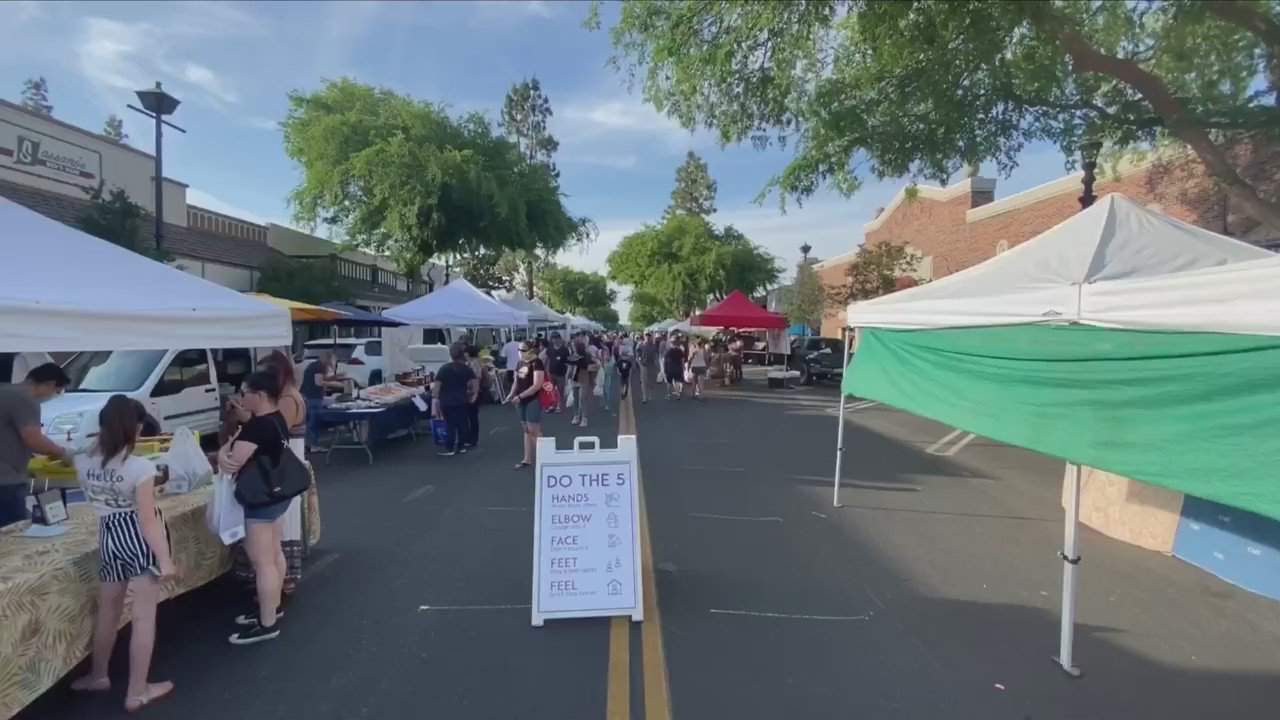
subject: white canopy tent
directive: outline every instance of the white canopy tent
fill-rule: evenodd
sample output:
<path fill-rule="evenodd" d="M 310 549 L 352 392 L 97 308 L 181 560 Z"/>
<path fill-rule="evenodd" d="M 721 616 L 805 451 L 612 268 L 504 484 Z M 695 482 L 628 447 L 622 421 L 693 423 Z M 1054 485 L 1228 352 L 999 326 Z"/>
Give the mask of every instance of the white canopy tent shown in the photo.
<path fill-rule="evenodd" d="M 507 327 L 528 325 L 529 314 L 522 310 L 518 310 L 487 295 L 463 279 L 457 279 L 431 293 L 382 312 L 385 317 L 416 327 L 440 328 L 457 327 L 477 328 L 484 327 Z"/>
<path fill-rule="evenodd" d="M 694 325 L 688 320 L 676 322 L 664 330 L 668 333 L 678 332 L 687 335 L 699 335 L 709 337 L 713 336 L 718 331 L 717 327 Z"/>
<path fill-rule="evenodd" d="M 289 311 L 163 264 L 63 224 L 0 197 L 0 238 L 6 251 L 0 279 L 0 351 L 37 351 L 122 350 L 192 347 L 209 348 L 290 346 L 292 334 Z"/>
<path fill-rule="evenodd" d="M 652 324 L 645 331 L 652 332 L 665 332 L 680 322 L 675 319 L 668 319 Z"/>
<path fill-rule="evenodd" d="M 528 316 L 528 324 L 533 325 L 556 325 L 565 324 L 568 318 L 535 299 L 530 299 L 519 293 L 509 293 L 497 296 L 499 301 L 516 310 L 525 312 Z"/>
<path fill-rule="evenodd" d="M 1121 195 L 1112 194 L 1071 218 L 1019 246 L 981 264 L 929 284 L 849 305 L 846 318 L 851 328 L 955 331 L 958 327 L 978 331 L 999 326 L 1088 325 L 1109 329 L 1280 335 L 1280 259 L 1268 251 L 1176 220 L 1141 206 Z M 1072 662 L 1080 488 L 1080 466 L 1069 462 L 1063 556 L 1064 564 L 1060 649 L 1056 660 L 1070 673 L 1079 674 Z M 871 382 L 855 379 L 857 363 L 846 373 L 845 392 L 841 392 L 833 501 L 839 505 L 845 398 L 854 386 Z M 970 390 L 954 387 L 957 398 Z M 844 366 L 849 367 L 848 342 Z"/>

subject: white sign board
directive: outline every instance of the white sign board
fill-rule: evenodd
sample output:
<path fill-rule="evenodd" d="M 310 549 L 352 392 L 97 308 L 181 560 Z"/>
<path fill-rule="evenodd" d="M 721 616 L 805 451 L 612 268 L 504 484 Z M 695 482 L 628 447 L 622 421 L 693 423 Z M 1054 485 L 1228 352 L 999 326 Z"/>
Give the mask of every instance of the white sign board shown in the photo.
<path fill-rule="evenodd" d="M 640 578 L 639 495 L 635 480 L 637 463 L 635 436 L 619 436 L 617 449 L 601 449 L 598 437 L 575 437 L 573 450 L 556 450 L 555 438 L 540 438 L 537 449 L 532 596 L 532 625 L 541 627 L 546 619 L 629 615 L 635 622 L 643 619 L 642 591 Z"/>
<path fill-rule="evenodd" d="M 0 120 L 0 167 L 64 183 L 86 187 L 97 187 L 101 182 L 101 152 L 61 140 L 8 121 Z"/>

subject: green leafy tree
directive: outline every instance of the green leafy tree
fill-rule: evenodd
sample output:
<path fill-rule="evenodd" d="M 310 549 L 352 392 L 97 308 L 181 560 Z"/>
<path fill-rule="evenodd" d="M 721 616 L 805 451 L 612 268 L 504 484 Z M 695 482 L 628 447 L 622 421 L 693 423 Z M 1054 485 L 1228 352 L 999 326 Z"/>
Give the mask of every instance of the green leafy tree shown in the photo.
<path fill-rule="evenodd" d="M 291 92 L 290 111 L 282 124 L 286 153 L 302 166 L 302 180 L 290 195 L 296 220 L 307 225 L 325 224 L 337 227 L 352 246 L 388 255 L 409 273 L 432 259 L 466 257 L 487 251 L 557 249 L 589 236 L 593 228 L 588 220 L 571 216 L 565 209 L 555 172 L 545 164 L 528 162 L 517 144 L 497 133 L 481 112 L 452 117 L 443 106 L 414 99 L 347 79 L 331 81 L 314 93 Z"/>
<path fill-rule="evenodd" d="M 128 139 L 128 135 L 124 130 L 122 119 L 113 113 L 108 116 L 104 123 L 102 134 L 106 137 L 118 143 L 123 143 Z"/>
<path fill-rule="evenodd" d="M 775 283 L 780 273 L 775 259 L 732 226 L 719 231 L 701 216 L 681 213 L 670 215 L 659 225 L 648 225 L 624 238 L 608 258 L 609 275 L 615 282 L 633 287 L 633 302 L 637 292 L 642 302 L 642 314 L 658 314 L 659 318 L 684 317 L 737 289 L 752 295 Z"/>
<path fill-rule="evenodd" d="M 1203 2 L 1187 0 L 978 0 L 957 3 L 932 0 L 719 3 L 694 0 L 655 2 L 628 0 L 611 30 L 616 66 L 640 81 L 647 101 L 685 126 L 713 128 L 725 144 L 749 139 L 761 147 L 786 143 L 796 150 L 790 164 L 764 189 L 803 199 L 828 183 L 845 194 L 856 192 L 864 177 L 922 177 L 943 182 L 965 166 L 989 162 L 1007 176 L 1027 143 L 1048 141 L 1060 148 L 1071 165 L 1084 139 L 1099 138 L 1118 151 L 1140 151 L 1167 143 L 1190 149 L 1238 208 L 1274 229 L 1280 229 L 1280 205 L 1265 187 L 1266 176 L 1245 171 L 1250 144 L 1275 142 L 1280 132 L 1280 5 L 1275 0 Z M 599 27 L 598 6 L 587 22 Z"/>
<path fill-rule="evenodd" d="M 616 299 L 616 291 L 608 287 L 607 279 L 599 273 L 581 271 L 563 266 L 553 265 L 541 271 L 539 282 L 543 302 L 557 311 L 581 315 L 601 323 L 617 325 L 618 315 L 612 306 Z"/>
<path fill-rule="evenodd" d="M 49 89 L 47 81 L 44 76 L 32 77 L 24 81 L 20 105 L 26 110 L 47 116 L 52 116 L 53 108 L 49 99 Z"/>
<path fill-rule="evenodd" d="M 536 76 L 512 86 L 504 99 L 499 124 L 508 137 L 516 143 L 527 163 L 544 165 L 556 179 L 560 177 L 553 158 L 559 147 L 559 141 L 549 132 L 548 123 L 553 114 L 549 99 L 543 92 Z M 508 255 L 506 259 L 520 261 L 520 284 L 528 298 L 534 298 L 536 277 L 549 263 L 554 254 L 568 244 L 563 238 L 535 239 L 533 248 L 517 251 L 515 255 Z"/>
<path fill-rule="evenodd" d="M 142 207 L 132 201 L 127 192 L 118 187 L 107 191 L 100 187 L 89 192 L 91 204 L 78 219 L 77 226 L 86 233 L 115 244 L 149 258 L 163 262 L 167 262 L 172 259 L 167 252 L 155 248 L 153 237 L 147 231 L 146 215 Z"/>
<path fill-rule="evenodd" d="M 828 304 L 835 307 L 842 307 L 854 301 L 871 299 L 894 291 L 918 269 L 919 256 L 902 245 L 886 242 L 870 245 L 862 244 L 846 271 L 846 279 L 843 285 L 828 288 L 827 293 Z M 915 284 L 913 279 L 907 284 Z"/>
<path fill-rule="evenodd" d="M 717 192 L 717 183 L 710 175 L 706 162 L 693 151 L 688 151 L 685 160 L 676 171 L 675 184 L 671 194 L 671 204 L 668 213 L 684 213 L 704 217 L 708 217 L 715 213 L 715 200 Z"/>
<path fill-rule="evenodd" d="M 629 324 L 638 327 L 646 327 L 667 318 L 663 304 L 653 295 L 642 290 L 632 290 L 629 296 L 630 304 L 628 319 Z"/>
<path fill-rule="evenodd" d="M 257 286 L 258 291 L 281 298 L 312 304 L 320 304 L 326 302 L 350 302 L 353 294 L 350 284 L 340 274 L 336 264 L 329 259 L 304 260 L 278 256 L 271 259 L 261 270 Z"/>
<path fill-rule="evenodd" d="M 793 324 L 802 324 L 812 329 L 820 327 L 824 311 L 827 305 L 826 291 L 812 264 L 806 260 L 797 265 L 796 276 L 784 300 L 784 308 L 788 321 Z"/>

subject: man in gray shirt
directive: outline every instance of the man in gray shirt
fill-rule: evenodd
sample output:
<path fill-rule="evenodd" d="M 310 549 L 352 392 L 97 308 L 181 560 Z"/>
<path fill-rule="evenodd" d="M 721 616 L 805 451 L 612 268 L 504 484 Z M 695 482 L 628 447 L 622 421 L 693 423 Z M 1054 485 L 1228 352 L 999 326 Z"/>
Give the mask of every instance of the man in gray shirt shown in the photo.
<path fill-rule="evenodd" d="M 30 370 L 22 384 L 0 384 L 0 527 L 27 518 L 26 498 L 29 492 L 29 478 L 27 466 L 33 452 L 69 460 L 68 451 L 47 438 L 41 430 L 39 404 L 59 394 L 69 383 L 69 379 L 61 367 L 52 363 L 46 363 Z"/>
<path fill-rule="evenodd" d="M 659 360 L 661 353 L 657 340 L 650 333 L 646 333 L 642 342 L 638 349 L 639 362 L 641 367 L 641 378 L 642 404 L 648 402 L 651 394 L 657 387 L 657 379 Z"/>

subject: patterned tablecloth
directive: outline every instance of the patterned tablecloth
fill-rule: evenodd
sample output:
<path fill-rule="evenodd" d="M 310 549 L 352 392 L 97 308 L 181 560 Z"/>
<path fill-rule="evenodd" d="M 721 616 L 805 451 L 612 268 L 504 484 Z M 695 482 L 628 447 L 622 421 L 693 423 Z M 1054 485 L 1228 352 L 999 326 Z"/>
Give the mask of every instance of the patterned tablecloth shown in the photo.
<path fill-rule="evenodd" d="M 54 538 L 30 539 L 17 534 L 27 523 L 0 530 L 0 717 L 7 720 L 53 685 L 90 653 L 99 561 L 97 523 L 93 510 L 85 504 L 72 504 L 66 534 Z M 161 498 L 158 503 L 166 519 L 179 577 L 165 584 L 165 597 L 171 598 L 201 586 L 218 577 L 229 568 L 229 551 L 205 526 L 205 508 L 213 489 L 206 487 L 185 495 Z M 312 543 L 319 541 L 320 525 L 317 503 L 308 503 L 308 528 Z"/>

